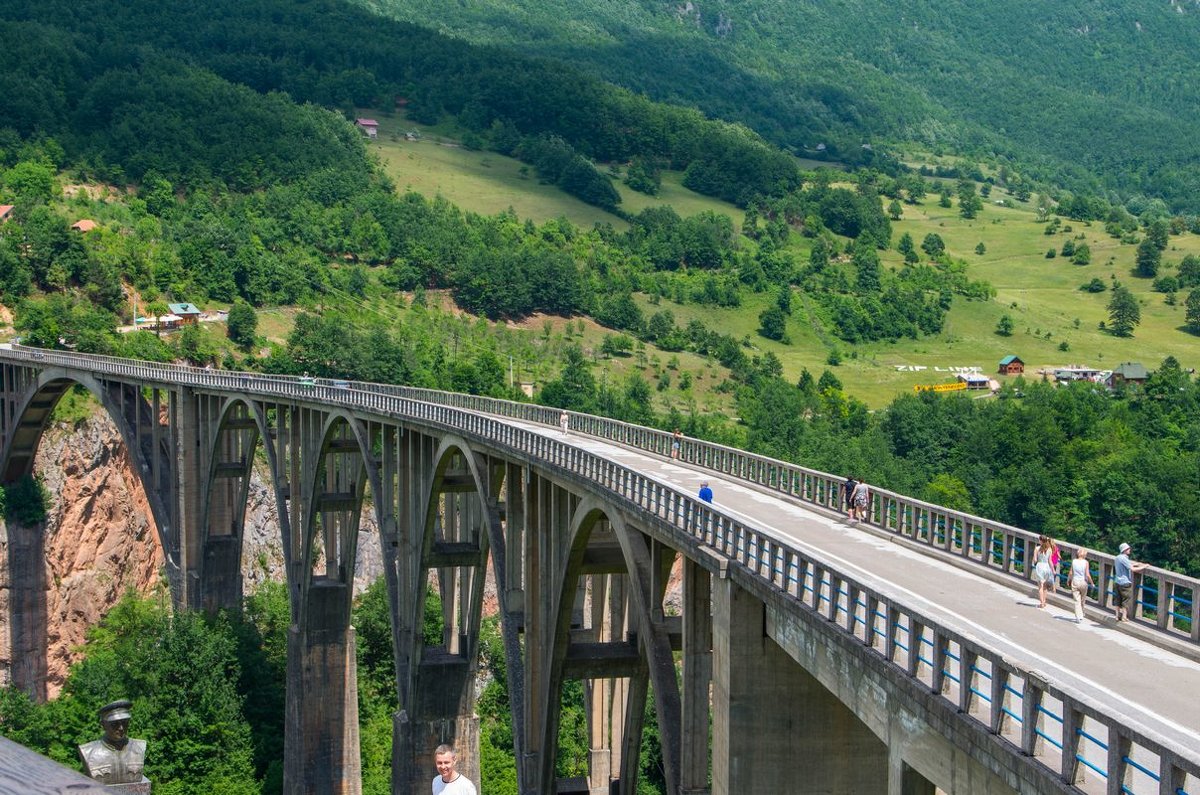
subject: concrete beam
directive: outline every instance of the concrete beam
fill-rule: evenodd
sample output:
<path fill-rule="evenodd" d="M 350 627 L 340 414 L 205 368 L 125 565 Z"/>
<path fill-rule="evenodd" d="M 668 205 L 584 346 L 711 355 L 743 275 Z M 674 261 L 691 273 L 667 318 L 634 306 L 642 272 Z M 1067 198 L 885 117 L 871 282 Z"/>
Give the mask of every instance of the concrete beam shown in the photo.
<path fill-rule="evenodd" d="M 745 793 L 785 792 L 795 795 L 888 791 L 888 750 L 852 712 L 767 636 L 764 604 L 729 579 L 714 582 L 713 705 L 713 760 L 712 783 L 714 795 L 741 795 Z"/>
<path fill-rule="evenodd" d="M 563 675 L 565 679 L 603 678 L 620 678 L 634 676 L 644 666 L 636 642 L 573 642 L 568 645 L 564 662 Z"/>

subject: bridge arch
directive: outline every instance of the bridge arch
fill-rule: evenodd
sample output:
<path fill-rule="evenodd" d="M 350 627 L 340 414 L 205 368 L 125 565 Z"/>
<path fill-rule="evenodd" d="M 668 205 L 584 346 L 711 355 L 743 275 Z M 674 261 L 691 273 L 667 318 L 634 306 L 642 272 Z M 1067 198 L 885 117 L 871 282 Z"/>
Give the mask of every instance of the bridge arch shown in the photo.
<path fill-rule="evenodd" d="M 200 491 L 201 513 L 199 525 L 200 564 L 195 574 L 199 581 L 194 589 L 189 589 L 196 607 L 212 612 L 219 609 L 240 610 L 243 594 L 241 570 L 246 512 L 255 458 L 260 444 L 265 440 L 264 450 L 284 538 L 288 535 L 282 524 L 287 519 L 279 483 L 274 446 L 270 443 L 271 429 L 262 406 L 242 396 L 225 397 L 218 408 L 216 421 L 205 451 L 208 459 L 204 482 Z"/>
<path fill-rule="evenodd" d="M 597 495 L 584 494 L 572 510 L 567 534 L 569 549 L 554 598 L 552 638 L 545 645 L 547 678 L 538 687 L 542 732 L 537 741 L 542 750 L 540 776 L 543 786 L 554 781 L 563 688 L 568 679 L 583 679 L 589 746 L 589 790 L 608 791 L 613 780 L 620 780 L 621 791 L 636 791 L 648 688 L 653 683 L 657 718 L 662 739 L 667 792 L 676 791 L 679 774 L 678 734 L 680 701 L 670 640 L 660 616 L 665 572 L 655 577 L 651 568 L 669 568 L 674 556 L 651 551 L 643 534 L 623 511 Z"/>
<path fill-rule="evenodd" d="M 92 375 L 56 367 L 47 367 L 28 380 L 14 405 L 13 423 L 0 456 L 1 482 L 10 483 L 32 473 L 37 451 L 54 410 L 64 395 L 75 385 L 83 386 L 98 400 L 118 431 L 135 465 L 134 469 L 149 503 L 173 587 L 179 578 L 179 552 L 175 517 L 166 489 L 170 473 L 162 471 L 165 464 L 160 455 L 169 445 L 167 434 L 158 427 L 159 390 L 153 390 L 153 403 L 145 399 L 139 390 L 115 383 L 106 383 Z"/>
<path fill-rule="evenodd" d="M 444 434 L 433 440 L 428 473 L 416 475 L 421 482 L 416 533 L 411 551 L 413 558 L 404 568 L 416 581 L 398 584 L 394 592 L 389 584 L 397 642 L 397 690 L 399 705 L 395 723 L 393 777 L 395 791 L 428 785 L 428 761 L 437 745 L 446 742 L 457 746 L 462 772 L 477 782 L 479 773 L 479 722 L 474 710 L 475 692 L 486 568 L 493 541 L 501 538 L 497 499 L 505 468 L 473 449 L 466 439 L 456 434 Z M 425 644 L 423 635 L 424 607 L 432 573 L 435 573 L 442 609 L 443 636 L 439 644 Z"/>

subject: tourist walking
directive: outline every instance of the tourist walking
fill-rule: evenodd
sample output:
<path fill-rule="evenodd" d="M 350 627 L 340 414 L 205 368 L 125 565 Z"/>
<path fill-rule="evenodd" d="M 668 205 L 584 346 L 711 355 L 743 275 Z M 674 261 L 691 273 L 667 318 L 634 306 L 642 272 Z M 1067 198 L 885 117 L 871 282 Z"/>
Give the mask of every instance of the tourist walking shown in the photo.
<path fill-rule="evenodd" d="M 1057 587 L 1059 583 L 1059 579 L 1061 570 L 1061 554 L 1057 542 L 1051 537 L 1051 546 L 1052 550 L 1051 559 L 1051 566 L 1053 578 L 1052 581 L 1052 591 L 1057 594 Z"/>
<path fill-rule="evenodd" d="M 848 476 L 846 480 L 842 485 L 842 499 L 843 505 L 848 517 L 854 519 L 853 498 L 853 493 L 858 481 L 852 476 Z"/>
<path fill-rule="evenodd" d="M 852 518 L 861 521 L 866 521 L 870 497 L 869 493 L 869 489 L 865 481 L 857 481 L 852 492 Z"/>
<path fill-rule="evenodd" d="M 698 492 L 698 498 L 706 503 L 713 504 L 713 492 L 707 481 L 703 481 Z"/>
<path fill-rule="evenodd" d="M 1052 560 L 1053 550 L 1051 539 L 1045 535 L 1040 535 L 1038 545 L 1034 553 L 1033 579 L 1038 585 L 1039 608 L 1045 608 L 1047 601 L 1047 590 L 1050 586 L 1053 578 Z"/>
<path fill-rule="evenodd" d="M 1115 599 L 1115 612 L 1116 622 L 1129 621 L 1128 613 L 1130 607 L 1135 606 L 1133 591 L 1133 574 L 1138 573 L 1147 568 L 1149 564 L 1132 561 L 1130 557 L 1131 547 L 1127 542 L 1119 545 L 1119 553 L 1114 562 L 1114 579 L 1116 588 Z"/>
<path fill-rule="evenodd" d="M 1086 602 L 1088 591 L 1094 584 L 1087 558 L 1087 550 L 1081 547 L 1077 551 L 1071 563 L 1070 580 L 1070 586 L 1073 594 L 1075 617 L 1076 623 L 1082 623 L 1084 616 L 1084 606 Z"/>
<path fill-rule="evenodd" d="M 432 795 L 477 795 L 476 789 L 470 780 L 456 770 L 457 754 L 454 748 L 450 745 L 442 744 L 435 751 L 435 764 L 438 774 L 432 781 Z"/>
<path fill-rule="evenodd" d="M 676 460 L 679 458 L 681 450 L 681 443 L 682 435 L 680 429 L 676 428 L 674 431 L 671 446 L 671 459 Z"/>
<path fill-rule="evenodd" d="M 560 415 L 559 422 L 561 430 L 561 434 L 566 437 L 569 427 L 569 417 L 568 412 L 564 409 Z"/>

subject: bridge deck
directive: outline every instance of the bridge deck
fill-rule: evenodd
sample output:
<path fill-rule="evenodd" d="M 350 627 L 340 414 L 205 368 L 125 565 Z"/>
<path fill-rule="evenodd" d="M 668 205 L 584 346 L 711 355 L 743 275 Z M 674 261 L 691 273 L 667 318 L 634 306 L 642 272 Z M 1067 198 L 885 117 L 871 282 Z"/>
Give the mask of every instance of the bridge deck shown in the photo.
<path fill-rule="evenodd" d="M 1094 610 L 1077 626 L 1072 611 L 1051 605 L 1041 610 L 1034 590 L 1008 586 L 856 527 L 844 519 L 835 519 L 757 489 L 751 485 L 653 455 L 572 433 L 564 441 L 604 456 L 693 495 L 705 479 L 714 490 L 716 507 L 794 544 L 842 572 L 944 622 L 951 629 L 986 642 L 1012 660 L 1045 675 L 1050 681 L 1069 686 L 1104 704 L 1130 728 L 1160 736 L 1185 748 L 1200 748 L 1200 664 L 1116 629 L 1110 616 L 1097 622 Z M 534 423 L 513 423 L 560 439 L 559 432 Z"/>

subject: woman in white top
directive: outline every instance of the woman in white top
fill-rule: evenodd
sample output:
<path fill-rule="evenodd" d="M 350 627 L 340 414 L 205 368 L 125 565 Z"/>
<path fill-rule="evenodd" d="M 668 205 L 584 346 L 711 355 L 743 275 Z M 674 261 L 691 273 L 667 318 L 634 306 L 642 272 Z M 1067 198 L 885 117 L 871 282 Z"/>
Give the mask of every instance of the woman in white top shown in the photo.
<path fill-rule="evenodd" d="M 1086 601 L 1089 587 L 1094 584 L 1087 558 L 1087 551 L 1080 547 L 1072 561 L 1070 582 L 1074 600 L 1076 623 L 1082 623 L 1084 616 L 1084 605 Z"/>
<path fill-rule="evenodd" d="M 1033 579 L 1038 585 L 1039 608 L 1045 608 L 1047 600 L 1047 590 L 1050 586 L 1054 577 L 1052 562 L 1053 550 L 1053 544 L 1048 536 L 1043 535 L 1039 537 L 1039 544 L 1034 553 L 1034 560 Z"/>

